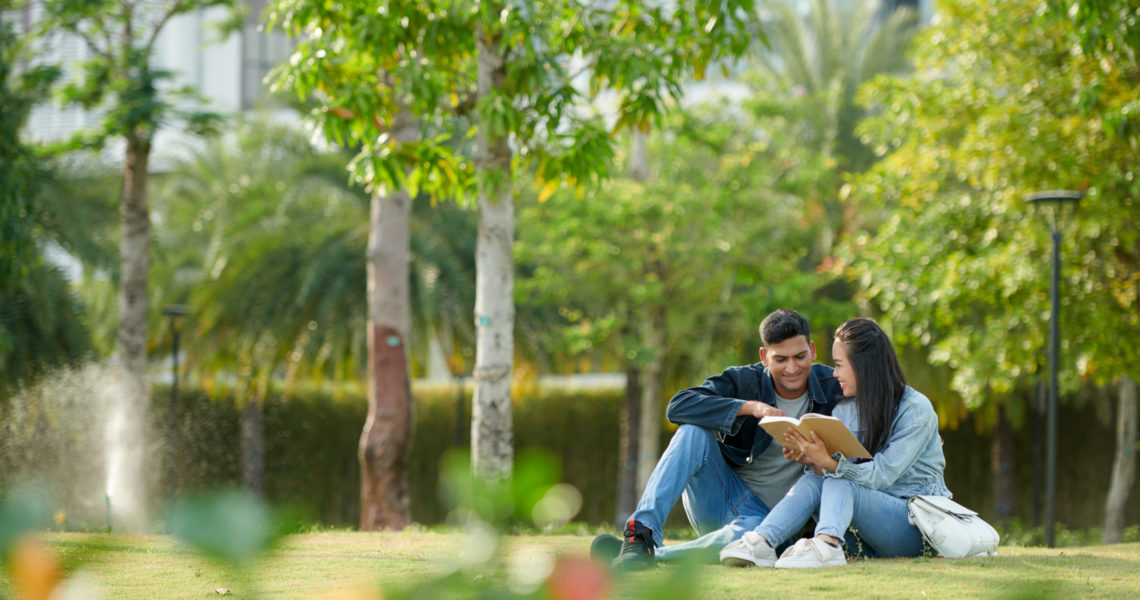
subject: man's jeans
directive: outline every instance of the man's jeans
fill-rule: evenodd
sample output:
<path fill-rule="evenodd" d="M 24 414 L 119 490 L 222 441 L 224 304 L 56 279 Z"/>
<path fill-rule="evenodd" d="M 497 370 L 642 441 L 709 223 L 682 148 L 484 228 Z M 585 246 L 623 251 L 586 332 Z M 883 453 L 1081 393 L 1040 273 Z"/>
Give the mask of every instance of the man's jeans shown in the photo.
<path fill-rule="evenodd" d="M 693 425 L 681 425 L 653 471 L 633 517 L 652 530 L 658 548 L 655 555 L 658 560 L 667 560 L 693 551 L 714 554 L 725 545 L 758 526 L 770 510 L 740 479 L 722 456 L 718 443 L 712 431 Z M 667 547 L 663 546 L 662 528 L 669 513 L 682 493 L 685 510 L 690 522 L 701 537 L 694 540 Z"/>
<path fill-rule="evenodd" d="M 906 500 L 842 479 L 808 473 L 799 480 L 756 530 L 775 546 L 799 531 L 810 516 L 818 514 L 815 535 L 827 534 L 845 540 L 848 554 L 871 557 L 920 556 L 924 550 L 920 531 L 908 522 L 908 510 Z M 855 532 L 856 536 L 848 535 L 848 526 Z"/>

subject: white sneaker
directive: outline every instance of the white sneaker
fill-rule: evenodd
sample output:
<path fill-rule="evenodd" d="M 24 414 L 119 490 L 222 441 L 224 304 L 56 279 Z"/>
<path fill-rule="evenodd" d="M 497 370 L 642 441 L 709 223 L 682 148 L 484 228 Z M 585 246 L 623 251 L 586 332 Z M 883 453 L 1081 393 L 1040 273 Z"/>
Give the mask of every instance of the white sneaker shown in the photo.
<path fill-rule="evenodd" d="M 806 538 L 800 540 L 793 546 L 785 551 L 775 563 L 776 568 L 815 568 L 829 566 L 845 566 L 846 562 L 843 550 L 839 547 L 817 538 Z"/>
<path fill-rule="evenodd" d="M 720 561 L 724 566 L 735 567 L 771 567 L 775 565 L 777 557 L 775 551 L 763 536 L 753 531 L 749 531 L 741 538 L 726 545 L 719 554 Z"/>

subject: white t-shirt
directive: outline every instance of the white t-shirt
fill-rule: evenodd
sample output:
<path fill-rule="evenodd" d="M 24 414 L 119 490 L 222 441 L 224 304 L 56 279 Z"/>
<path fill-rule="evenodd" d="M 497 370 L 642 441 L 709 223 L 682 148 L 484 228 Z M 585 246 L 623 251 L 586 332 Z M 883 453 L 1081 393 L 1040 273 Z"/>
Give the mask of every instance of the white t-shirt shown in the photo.
<path fill-rule="evenodd" d="M 735 472 L 748 487 L 770 508 L 774 507 L 804 472 L 803 465 L 783 458 L 781 445 L 774 441 L 758 456 L 753 456 L 750 463 L 735 468 Z M 790 400 L 783 398 L 776 394 L 776 407 L 790 416 L 798 419 L 807 413 L 810 403 L 806 389 L 804 394 L 798 398 Z"/>

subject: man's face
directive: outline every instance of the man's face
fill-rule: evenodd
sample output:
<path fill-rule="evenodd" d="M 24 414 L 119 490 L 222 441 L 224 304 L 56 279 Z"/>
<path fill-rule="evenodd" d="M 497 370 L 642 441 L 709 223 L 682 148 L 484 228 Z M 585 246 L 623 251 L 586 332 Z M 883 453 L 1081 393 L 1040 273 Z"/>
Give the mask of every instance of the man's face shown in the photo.
<path fill-rule="evenodd" d="M 799 335 L 775 344 L 770 344 L 760 349 L 761 361 L 770 371 L 777 394 L 786 399 L 797 399 L 805 393 L 811 366 L 816 357 L 815 345 L 804 336 Z"/>

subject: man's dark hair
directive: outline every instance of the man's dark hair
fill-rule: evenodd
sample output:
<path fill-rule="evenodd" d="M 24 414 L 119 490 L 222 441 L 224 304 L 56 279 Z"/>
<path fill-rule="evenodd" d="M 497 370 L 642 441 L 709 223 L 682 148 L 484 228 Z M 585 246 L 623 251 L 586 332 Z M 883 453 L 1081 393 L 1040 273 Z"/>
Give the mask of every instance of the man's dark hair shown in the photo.
<path fill-rule="evenodd" d="M 797 336 L 802 335 L 810 341 L 810 329 L 807 321 L 801 314 L 789 309 L 778 309 L 764 318 L 759 327 L 762 343 L 765 346 L 782 342 Z"/>
<path fill-rule="evenodd" d="M 886 334 L 874 320 L 866 318 L 855 318 L 846 322 L 836 330 L 835 339 L 844 345 L 855 378 L 856 388 L 856 404 L 863 445 L 872 454 L 878 452 L 886 443 L 906 386 L 906 382 L 893 347 Z"/>

